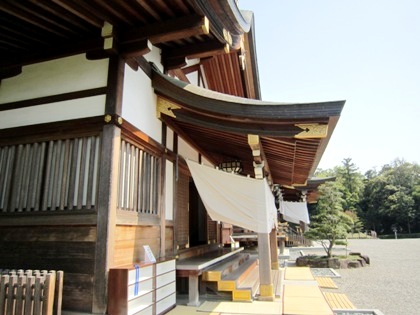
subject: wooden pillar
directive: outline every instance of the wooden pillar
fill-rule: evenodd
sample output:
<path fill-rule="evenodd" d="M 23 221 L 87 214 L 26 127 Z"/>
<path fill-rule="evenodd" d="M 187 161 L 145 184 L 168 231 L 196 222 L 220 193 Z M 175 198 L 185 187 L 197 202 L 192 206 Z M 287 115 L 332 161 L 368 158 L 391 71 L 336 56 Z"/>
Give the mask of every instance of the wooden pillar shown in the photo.
<path fill-rule="evenodd" d="M 271 269 L 274 270 L 278 270 L 279 268 L 279 262 L 278 257 L 279 253 L 278 253 L 277 234 L 277 229 L 275 228 L 273 228 L 270 234 L 270 239 L 271 259 Z"/>
<path fill-rule="evenodd" d="M 98 192 L 97 237 L 95 255 L 95 267 L 93 283 L 93 302 L 92 311 L 96 314 L 106 314 L 107 304 L 107 279 L 109 267 L 113 265 L 116 221 L 117 189 L 120 142 L 120 129 L 114 125 L 110 124 L 103 127 L 103 132 L 100 171 Z"/>
<path fill-rule="evenodd" d="M 260 290 L 259 300 L 268 301 L 274 301 L 274 289 L 272 280 L 271 265 L 270 237 L 268 233 L 258 233 L 258 242 L 259 264 Z"/>
<path fill-rule="evenodd" d="M 93 299 L 92 312 L 96 314 L 106 314 L 107 308 L 108 269 L 113 265 L 116 222 L 116 211 L 118 186 L 119 158 L 121 139 L 121 129 L 116 125 L 121 123 L 122 103 L 122 98 L 125 63 L 123 59 L 116 55 L 110 58 L 108 68 L 107 91 L 105 106 L 105 120 L 108 124 L 104 125 L 103 130 L 101 148 L 101 155 L 99 171 L 97 215 L 97 236 L 95 252 L 95 266 L 93 284 Z"/>
<path fill-rule="evenodd" d="M 279 241 L 279 250 L 281 255 L 285 254 L 284 253 L 285 247 L 285 238 L 286 237 L 282 236 Z"/>
<path fill-rule="evenodd" d="M 270 233 L 258 233 L 259 268 L 260 286 L 260 293 L 259 300 L 270 301 L 274 301 L 274 292 L 271 268 L 272 270 L 271 246 Z M 263 179 L 266 174 L 268 174 L 268 178 L 271 182 L 271 175 L 268 167 L 265 163 L 266 158 L 258 135 L 254 135 L 248 134 L 248 143 L 252 151 L 254 162 L 254 171 L 256 179 Z M 274 246 L 277 253 L 277 245 Z"/>

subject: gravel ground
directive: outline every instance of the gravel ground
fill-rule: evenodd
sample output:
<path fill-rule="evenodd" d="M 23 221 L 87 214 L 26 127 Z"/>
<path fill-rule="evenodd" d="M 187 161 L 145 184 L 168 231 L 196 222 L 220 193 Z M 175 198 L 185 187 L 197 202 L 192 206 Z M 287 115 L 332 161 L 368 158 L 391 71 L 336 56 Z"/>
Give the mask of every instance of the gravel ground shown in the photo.
<path fill-rule="evenodd" d="M 386 240 L 372 239 L 370 240 L 349 240 L 349 244 L 348 248 L 352 251 L 361 253 L 369 256 L 371 263 L 369 267 L 354 269 L 342 269 L 336 270 L 342 278 L 333 278 L 339 289 L 334 291 L 338 293 L 345 293 L 356 307 L 360 309 L 378 309 L 386 315 L 420 315 L 420 239 L 410 239 Z M 314 250 L 304 250 L 305 254 L 308 254 Z"/>

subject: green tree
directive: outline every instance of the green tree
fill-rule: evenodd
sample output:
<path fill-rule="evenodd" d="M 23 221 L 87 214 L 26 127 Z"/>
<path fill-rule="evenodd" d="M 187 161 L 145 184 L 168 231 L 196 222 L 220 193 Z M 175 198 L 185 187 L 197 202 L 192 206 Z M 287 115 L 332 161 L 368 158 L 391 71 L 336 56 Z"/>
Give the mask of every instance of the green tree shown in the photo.
<path fill-rule="evenodd" d="M 342 166 L 336 168 L 337 176 L 337 181 L 340 185 L 340 190 L 343 195 L 343 209 L 355 212 L 357 211 L 358 205 L 363 191 L 364 185 L 364 176 L 358 171 L 358 167 L 352 162 L 351 158 L 345 158 L 342 162 Z"/>
<path fill-rule="evenodd" d="M 420 169 L 419 165 L 406 162 L 403 160 L 398 159 L 383 167 L 379 172 L 372 171 L 367 173 L 366 185 L 359 205 L 361 210 L 361 216 L 364 221 L 366 226 L 381 232 L 390 233 L 393 225 L 398 225 L 404 228 L 409 234 L 413 231 L 412 226 L 417 232 L 420 228 L 419 224 L 420 218 L 420 188 L 416 188 L 420 185 Z"/>
<path fill-rule="evenodd" d="M 319 187 L 320 195 L 317 206 L 318 214 L 312 217 L 309 231 L 305 233 L 305 236 L 309 238 L 320 242 L 326 252 L 328 257 L 332 257 L 332 250 L 337 241 L 346 237 L 351 228 L 352 222 L 351 218 L 344 213 L 342 207 L 343 200 L 342 198 L 342 194 L 339 190 L 334 182 L 327 182 Z"/>

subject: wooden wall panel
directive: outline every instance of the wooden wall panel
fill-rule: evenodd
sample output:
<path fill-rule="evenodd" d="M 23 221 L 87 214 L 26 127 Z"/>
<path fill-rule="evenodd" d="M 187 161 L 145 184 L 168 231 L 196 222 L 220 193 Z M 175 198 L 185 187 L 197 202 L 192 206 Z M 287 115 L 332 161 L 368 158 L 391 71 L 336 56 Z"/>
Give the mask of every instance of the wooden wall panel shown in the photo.
<path fill-rule="evenodd" d="M 179 175 L 177 185 L 177 199 L 176 228 L 176 245 L 181 249 L 185 248 L 189 241 L 189 215 L 188 211 L 189 199 L 189 176 L 185 174 L 180 172 Z"/>
<path fill-rule="evenodd" d="M 174 254 L 174 250 L 173 246 L 174 242 L 173 243 L 174 232 L 173 234 L 174 229 L 173 226 L 166 226 L 165 231 L 165 255 L 168 256 L 173 256 Z"/>
<path fill-rule="evenodd" d="M 64 270 L 63 309 L 70 309 L 85 312 L 90 312 L 92 307 L 94 265 L 96 234 L 96 228 L 91 226 L 68 226 L 56 227 L 40 226 L 28 227 L 10 226 L 12 227 L 1 227 L 0 249 L 1 247 L 0 264 L 1 268 L 18 269 L 43 269 Z"/>
<path fill-rule="evenodd" d="M 114 267 L 123 265 L 136 263 L 144 260 L 144 252 L 143 245 L 149 245 L 156 258 L 159 258 L 160 246 L 160 226 L 132 226 L 120 225 L 116 227 L 114 254 Z"/>
<path fill-rule="evenodd" d="M 217 221 L 213 221 L 210 217 L 211 216 L 207 215 L 207 223 L 208 239 L 209 241 L 214 243 L 217 242 Z"/>

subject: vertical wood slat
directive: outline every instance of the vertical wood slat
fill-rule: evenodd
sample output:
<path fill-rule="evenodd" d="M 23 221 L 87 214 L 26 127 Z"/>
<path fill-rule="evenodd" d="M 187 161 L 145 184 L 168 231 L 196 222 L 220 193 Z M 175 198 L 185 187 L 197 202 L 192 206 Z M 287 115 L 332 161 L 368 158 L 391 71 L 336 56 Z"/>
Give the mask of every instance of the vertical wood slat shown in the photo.
<path fill-rule="evenodd" d="M 12 184 L 12 177 L 13 163 L 15 155 L 15 146 L 4 147 L 1 151 L 2 153 L 2 162 L 0 165 L 0 208 L 4 212 L 8 211 L 8 207 L 10 203 L 9 200 L 9 195 Z"/>
<path fill-rule="evenodd" d="M 46 149 L 47 145 L 46 142 L 42 142 L 39 154 L 39 165 L 37 170 L 36 183 L 36 188 L 35 207 L 34 205 L 35 211 L 39 211 L 40 210 L 41 198 L 41 192 L 43 177 L 43 173 L 45 162 L 45 157 Z"/>
<path fill-rule="evenodd" d="M 9 277 L 8 275 L 2 275 L 0 281 L 0 315 L 4 315 L 5 306 L 6 302 L 6 283 L 8 283 Z"/>
<path fill-rule="evenodd" d="M 135 162 L 136 160 L 133 176 L 133 211 L 137 212 L 138 210 L 138 199 L 139 179 L 139 153 L 141 150 L 137 148 L 135 148 Z"/>
<path fill-rule="evenodd" d="M 56 315 L 61 315 L 62 303 L 62 296 L 64 277 L 64 272 L 60 270 L 56 272 L 55 295 L 54 293 L 54 307 L 53 314 Z"/>
<path fill-rule="evenodd" d="M 26 207 L 26 211 L 30 211 L 35 208 L 35 204 L 38 178 L 40 170 L 40 162 L 39 158 L 40 152 L 40 147 L 39 143 L 35 143 L 32 147 L 32 159 L 30 165 L 31 171 L 30 169 L 29 179 L 29 183 L 27 195 L 28 195 L 28 199 Z"/>
<path fill-rule="evenodd" d="M 70 140 L 66 138 L 64 145 L 63 159 L 62 172 L 62 177 L 60 194 L 59 199 L 60 200 L 59 205 L 59 210 L 64 210 L 64 209 L 67 204 L 68 199 L 67 196 L 67 192 L 69 188 L 69 174 L 70 170 L 69 168 L 71 152 Z"/>
<path fill-rule="evenodd" d="M 16 162 L 13 168 L 12 169 L 13 174 L 14 172 L 13 178 L 12 189 L 10 206 L 9 211 L 14 212 L 16 212 L 15 211 L 19 204 L 19 199 L 21 187 L 22 165 L 22 159 L 23 145 L 18 145 L 16 158 Z"/>
<path fill-rule="evenodd" d="M 32 306 L 33 302 L 32 297 L 34 292 L 33 287 L 33 286 L 35 282 L 35 277 L 31 275 L 27 275 L 26 280 L 26 291 L 24 304 L 25 306 L 25 315 L 30 315 L 32 312 L 33 307 Z"/>
<path fill-rule="evenodd" d="M 31 146 L 30 144 L 26 144 L 23 149 L 23 155 L 22 176 L 21 180 L 22 182 L 22 188 L 19 193 L 20 195 L 18 207 L 18 212 L 21 212 L 22 210 L 27 208 L 28 193 L 30 166 L 30 161 L 32 157 L 32 153 Z"/>
<path fill-rule="evenodd" d="M 138 197 L 137 206 L 138 212 L 142 212 L 143 191 L 144 187 L 143 179 L 144 177 L 144 169 L 143 165 L 144 155 L 144 151 L 142 150 L 141 149 L 139 155 L 139 159 L 138 166 L 139 164 L 138 177 L 138 184 L 139 182 L 138 189 Z"/>
<path fill-rule="evenodd" d="M 41 278 L 37 276 L 38 277 L 35 277 L 34 289 L 33 300 L 33 313 L 36 314 L 40 314 L 41 312 L 41 291 L 42 287 Z"/>
<path fill-rule="evenodd" d="M 128 210 L 134 211 L 133 201 L 134 189 L 135 189 L 134 185 L 134 181 L 135 177 L 134 174 L 135 169 L 135 165 L 137 161 L 135 159 L 135 147 L 133 146 L 131 146 L 130 155 L 130 165 L 129 174 L 130 174 L 129 178 L 130 178 L 129 184 L 128 205 Z"/>
<path fill-rule="evenodd" d="M 53 271 L 46 274 L 45 275 L 45 280 L 43 284 L 44 288 L 43 293 L 41 298 L 42 304 L 42 315 L 51 315 L 53 312 L 53 307 L 55 291 L 56 275 L 55 271 Z"/>
<path fill-rule="evenodd" d="M 23 315 L 24 307 L 24 298 L 23 300 L 24 295 L 24 291 L 25 277 L 21 275 L 19 275 L 17 284 L 16 295 L 15 315 Z"/>
<path fill-rule="evenodd" d="M 68 201 L 68 209 L 71 210 L 73 209 L 75 201 L 75 186 L 77 167 L 78 150 L 79 146 L 79 139 L 77 138 L 72 142 L 71 151 L 71 165 L 69 169 L 69 180 Z"/>
<path fill-rule="evenodd" d="M 13 315 L 14 303 L 14 299 L 13 299 L 15 291 L 15 285 L 17 282 L 17 276 L 15 275 L 13 275 L 9 277 L 8 285 L 7 302 L 7 308 L 6 315 Z"/>
<path fill-rule="evenodd" d="M 86 157 L 87 147 L 88 143 L 86 138 L 81 138 L 82 144 L 82 149 L 80 157 L 80 162 L 79 175 L 78 192 L 77 205 L 77 209 L 82 209 L 85 190 L 85 183 Z"/>
<path fill-rule="evenodd" d="M 49 202 L 50 207 L 49 207 L 51 211 L 55 211 L 56 209 L 57 201 L 59 194 L 59 186 L 61 183 L 60 169 L 61 151 L 62 143 L 59 139 L 56 143 L 54 147 L 53 162 L 52 170 L 51 187 Z"/>
<path fill-rule="evenodd" d="M 94 137 L 90 137 L 90 151 L 89 158 L 87 175 L 88 178 L 86 190 L 87 190 L 85 207 L 89 210 L 92 206 L 93 200 L 92 192 L 93 194 L 94 180 L 95 163 L 96 157 L 96 138 Z"/>
<path fill-rule="evenodd" d="M 119 172 L 118 181 L 117 192 L 118 196 L 117 201 L 117 206 L 119 209 L 123 209 L 123 184 L 124 164 L 124 153 L 123 155 L 125 145 L 125 141 L 123 140 L 122 139 L 121 143 L 119 155 L 120 155 L 120 159 Z"/>
<path fill-rule="evenodd" d="M 44 187 L 44 191 L 42 201 L 41 211 L 46 211 L 48 207 L 48 203 L 50 188 L 51 190 L 50 177 L 52 162 L 53 150 L 54 144 L 53 146 L 53 141 L 49 141 L 49 142 L 47 150 L 48 151 L 47 156 L 45 175 Z"/>
<path fill-rule="evenodd" d="M 124 169 L 124 199 L 123 208 L 126 209 L 128 208 L 129 188 L 129 176 L 130 162 L 129 164 L 130 144 L 128 143 L 126 143 L 124 155 L 124 162 L 125 160 Z"/>

